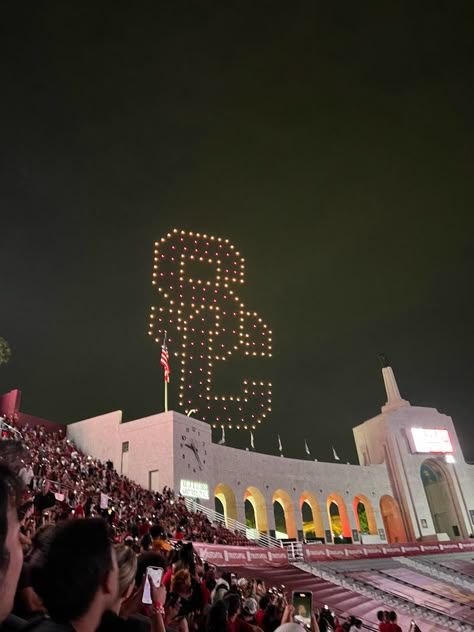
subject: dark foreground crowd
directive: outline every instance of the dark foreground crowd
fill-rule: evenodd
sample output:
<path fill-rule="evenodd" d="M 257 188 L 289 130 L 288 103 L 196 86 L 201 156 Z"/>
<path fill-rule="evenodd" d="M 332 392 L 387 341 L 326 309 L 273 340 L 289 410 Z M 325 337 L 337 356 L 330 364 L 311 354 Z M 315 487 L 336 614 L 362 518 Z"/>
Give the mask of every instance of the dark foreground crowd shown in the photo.
<path fill-rule="evenodd" d="M 92 632 L 98 631 L 160 632 L 173 631 L 186 632 L 291 632 L 302 628 L 294 619 L 295 611 L 284 595 L 284 587 L 266 589 L 264 582 L 219 572 L 196 556 L 192 543 L 182 541 L 183 534 L 171 544 L 162 525 L 156 523 L 140 532 L 138 528 L 143 522 L 127 522 L 128 528 L 120 528 L 120 538 L 107 506 L 101 518 L 75 510 L 59 515 L 53 524 L 44 520 L 45 509 L 36 500 L 45 495 L 41 479 L 38 488 L 24 477 L 28 456 L 22 444 L 8 439 L 0 442 L 0 631 L 27 630 L 34 632 Z M 315 631 L 353 632 L 362 628 L 362 622 L 352 617 L 340 621 L 327 608 L 311 614 L 309 629 Z M 400 632 L 394 613 L 381 613 L 380 632 Z M 163 568 L 162 584 L 158 587 L 147 579 L 146 570 L 149 566 Z M 162 507 L 172 506 L 173 493 L 167 490 L 160 501 Z M 143 603 L 145 589 L 150 591 L 150 603 Z M 32 522 L 39 528 L 27 529 Z M 43 476 L 40 471 L 32 477 Z"/>

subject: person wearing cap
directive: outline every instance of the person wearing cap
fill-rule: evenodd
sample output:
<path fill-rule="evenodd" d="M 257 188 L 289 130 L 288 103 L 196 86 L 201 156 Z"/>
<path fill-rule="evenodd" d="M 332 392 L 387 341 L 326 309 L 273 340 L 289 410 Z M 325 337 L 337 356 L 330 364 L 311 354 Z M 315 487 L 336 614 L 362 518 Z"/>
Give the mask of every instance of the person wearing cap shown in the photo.
<path fill-rule="evenodd" d="M 254 598 L 250 597 L 243 601 L 241 613 L 241 618 L 248 623 L 255 626 L 256 624 L 255 616 L 256 616 L 258 610 L 258 606 L 257 602 Z"/>

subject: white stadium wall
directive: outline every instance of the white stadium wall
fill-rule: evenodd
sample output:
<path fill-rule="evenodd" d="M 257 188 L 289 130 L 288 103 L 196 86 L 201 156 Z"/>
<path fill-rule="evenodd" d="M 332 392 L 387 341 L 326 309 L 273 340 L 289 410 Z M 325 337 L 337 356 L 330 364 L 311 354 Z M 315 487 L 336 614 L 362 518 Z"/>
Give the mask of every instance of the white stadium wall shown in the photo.
<path fill-rule="evenodd" d="M 212 443 L 211 427 L 206 423 L 172 411 L 147 417 L 122 424 L 122 412 L 118 411 L 69 425 L 67 435 L 82 451 L 104 461 L 110 459 L 118 471 L 149 489 L 158 490 L 168 486 L 214 510 L 216 496 L 221 502 L 227 517 L 245 524 L 245 501 L 249 501 L 255 515 L 258 531 L 275 532 L 274 500 L 284 509 L 287 537 L 301 537 L 303 531 L 302 504 L 305 500 L 311 508 L 316 536 L 331 541 L 332 531 L 329 508 L 332 501 L 337 507 L 344 537 L 359 540 L 358 501 L 365 506 L 369 535 L 363 536 L 366 542 L 424 540 L 466 538 L 473 532 L 474 506 L 474 467 L 465 463 L 452 419 L 432 408 L 414 407 L 400 397 L 392 370 L 388 367 L 383 369 L 388 399 L 380 414 L 353 429 L 360 465 L 319 462 L 278 457 Z M 446 454 L 421 453 L 414 448 L 411 428 L 448 432 L 453 447 L 446 460 Z"/>

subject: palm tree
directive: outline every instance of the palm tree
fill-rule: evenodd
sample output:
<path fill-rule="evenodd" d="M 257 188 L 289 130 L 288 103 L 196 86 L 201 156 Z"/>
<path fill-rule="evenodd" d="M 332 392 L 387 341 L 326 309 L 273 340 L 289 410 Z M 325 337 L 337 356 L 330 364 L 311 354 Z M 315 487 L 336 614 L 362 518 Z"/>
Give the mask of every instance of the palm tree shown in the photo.
<path fill-rule="evenodd" d="M 8 343 L 4 338 L 0 337 L 0 366 L 4 364 L 8 363 L 11 357 L 11 349 Z"/>

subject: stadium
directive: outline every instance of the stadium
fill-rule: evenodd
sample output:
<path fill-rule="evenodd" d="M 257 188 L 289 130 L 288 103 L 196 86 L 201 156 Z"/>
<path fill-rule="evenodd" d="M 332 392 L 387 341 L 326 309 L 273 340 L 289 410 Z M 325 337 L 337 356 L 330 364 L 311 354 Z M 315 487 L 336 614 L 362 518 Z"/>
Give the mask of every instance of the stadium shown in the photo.
<path fill-rule="evenodd" d="M 465 462 L 452 419 L 433 408 L 413 406 L 401 396 L 391 366 L 381 368 L 388 399 L 379 414 L 353 428 L 360 465 L 283 458 L 213 443 L 210 425 L 199 420 L 171 411 L 124 423 L 120 410 L 62 427 L 20 411 L 20 391 L 13 391 L 0 398 L 4 440 L 21 435 L 30 450 L 26 462 L 32 466 L 33 487 L 38 496 L 42 483 L 54 494 L 53 506 L 44 511 L 41 520 L 53 521 L 88 508 L 109 515 L 118 539 L 143 534 L 156 519 L 150 499 L 158 494 L 167 506 L 160 516 L 168 535 L 190 539 L 201 558 L 222 573 L 230 572 L 249 584 L 258 578 L 276 591 L 312 590 L 315 606 L 343 622 L 349 615 L 358 619 L 365 629 L 378 629 L 377 613 L 384 609 L 398 612 L 398 623 L 407 630 L 414 619 L 421 630 L 474 630 L 473 590 L 474 586 L 474 541 L 472 537 L 474 510 L 473 466 Z M 98 479 L 93 473 L 97 469 L 104 473 Z"/>

